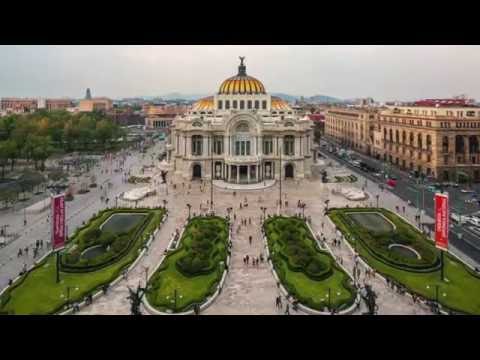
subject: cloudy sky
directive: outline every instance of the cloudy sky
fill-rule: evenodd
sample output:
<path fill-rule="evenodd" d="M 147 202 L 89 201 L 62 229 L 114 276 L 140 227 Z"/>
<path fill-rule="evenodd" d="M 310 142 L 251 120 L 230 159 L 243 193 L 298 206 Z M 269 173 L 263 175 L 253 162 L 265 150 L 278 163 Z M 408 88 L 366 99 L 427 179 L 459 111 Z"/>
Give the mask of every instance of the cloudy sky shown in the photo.
<path fill-rule="evenodd" d="M 261 80 L 268 91 L 307 96 L 319 94 L 343 98 L 372 97 L 377 100 L 410 100 L 429 97 L 447 97 L 453 95 L 466 94 L 480 101 L 480 46 L 341 46 L 0 46 L 0 96 L 83 97 L 87 87 L 91 87 L 93 96 L 108 96 L 114 98 L 138 96 L 154 96 L 175 92 L 187 94 L 211 94 L 218 90 L 220 83 L 226 78 L 236 74 L 240 55 L 246 57 L 247 73 Z"/>

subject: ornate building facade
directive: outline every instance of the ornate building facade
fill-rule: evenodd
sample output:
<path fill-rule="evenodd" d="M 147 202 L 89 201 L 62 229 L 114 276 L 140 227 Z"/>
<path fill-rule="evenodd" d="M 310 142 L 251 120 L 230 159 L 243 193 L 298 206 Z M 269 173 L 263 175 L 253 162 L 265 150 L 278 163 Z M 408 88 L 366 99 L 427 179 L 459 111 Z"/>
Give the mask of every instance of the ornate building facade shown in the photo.
<path fill-rule="evenodd" d="M 412 171 L 444 181 L 459 181 L 463 177 L 480 183 L 480 108 L 472 106 L 438 105 L 434 106 L 407 106 L 391 107 L 380 112 L 375 132 L 375 157 L 394 164 L 403 169 Z"/>
<path fill-rule="evenodd" d="M 279 98 L 269 95 L 261 81 L 247 75 L 243 57 L 237 75 L 226 80 L 220 85 L 218 93 L 213 96 L 199 100 L 188 113 L 175 118 L 173 129 L 167 147 L 168 160 L 173 168 L 174 174 L 186 180 L 199 179 L 217 179 L 232 183 L 256 183 L 264 180 L 284 178 L 308 178 L 311 174 L 311 167 L 313 159 L 313 138 L 312 121 L 305 117 L 299 117 L 286 102 Z"/>

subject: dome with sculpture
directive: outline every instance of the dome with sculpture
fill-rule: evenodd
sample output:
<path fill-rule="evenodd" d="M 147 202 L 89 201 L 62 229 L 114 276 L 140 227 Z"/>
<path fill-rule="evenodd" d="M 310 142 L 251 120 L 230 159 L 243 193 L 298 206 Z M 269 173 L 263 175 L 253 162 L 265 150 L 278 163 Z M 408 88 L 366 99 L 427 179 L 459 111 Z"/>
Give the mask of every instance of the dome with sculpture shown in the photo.
<path fill-rule="evenodd" d="M 299 116 L 285 100 L 268 94 L 262 82 L 246 74 L 245 57 L 241 57 L 237 75 L 225 80 L 214 95 L 200 99 L 194 103 L 190 111 L 175 118 L 173 129 L 168 139 L 167 150 L 167 158 L 175 176 L 184 180 L 211 179 L 239 184 L 248 184 L 283 178 L 300 179 L 310 177 L 313 154 L 313 124 L 307 117 Z"/>

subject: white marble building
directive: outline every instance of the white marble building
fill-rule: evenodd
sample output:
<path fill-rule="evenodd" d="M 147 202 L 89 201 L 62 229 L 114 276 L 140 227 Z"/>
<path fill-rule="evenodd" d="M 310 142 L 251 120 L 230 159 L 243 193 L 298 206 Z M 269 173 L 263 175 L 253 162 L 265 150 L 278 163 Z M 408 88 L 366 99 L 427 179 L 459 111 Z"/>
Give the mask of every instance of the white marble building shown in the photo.
<path fill-rule="evenodd" d="M 246 68 L 241 57 L 238 74 L 224 81 L 216 95 L 199 100 L 188 113 L 175 118 L 173 128 L 167 147 L 168 160 L 175 176 L 179 176 L 185 180 L 204 179 L 219 179 L 232 183 L 254 183 L 269 179 L 279 179 L 281 167 L 282 179 L 289 178 L 301 179 L 310 176 L 313 159 L 313 123 L 308 118 L 297 116 L 290 106 L 280 98 L 269 95 L 260 81 L 246 74 Z"/>

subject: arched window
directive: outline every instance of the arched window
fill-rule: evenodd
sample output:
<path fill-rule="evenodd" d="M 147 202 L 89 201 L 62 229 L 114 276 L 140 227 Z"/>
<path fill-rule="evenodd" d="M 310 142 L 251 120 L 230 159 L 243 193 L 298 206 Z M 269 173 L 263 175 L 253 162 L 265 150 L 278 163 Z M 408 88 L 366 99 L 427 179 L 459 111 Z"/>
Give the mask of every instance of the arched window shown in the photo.
<path fill-rule="evenodd" d="M 423 146 L 422 135 L 420 132 L 417 136 L 417 145 L 419 149 L 420 147 L 420 150 Z"/>
<path fill-rule="evenodd" d="M 225 109 L 228 109 L 226 110 L 230 109 L 230 101 L 229 100 L 225 100 Z"/>
<path fill-rule="evenodd" d="M 399 132 L 400 131 L 396 130 L 395 135 L 395 140 L 398 145 L 399 142 Z"/>
<path fill-rule="evenodd" d="M 252 102 L 253 101 L 249 100 L 247 102 L 247 107 L 248 109 L 252 109 Z"/>
<path fill-rule="evenodd" d="M 255 100 L 254 105 L 255 109 L 259 109 L 260 105 L 260 102 L 257 100 Z"/>
<path fill-rule="evenodd" d="M 268 101 L 264 100 L 262 102 L 262 109 L 265 109 L 263 110 L 267 109 L 267 102 Z"/>
<path fill-rule="evenodd" d="M 203 151 L 203 136 L 201 135 L 193 135 L 192 138 L 192 142 L 191 151 L 192 155 L 196 155 L 197 156 L 202 155 Z"/>
<path fill-rule="evenodd" d="M 389 140 L 393 142 L 393 132 L 391 128 L 389 131 Z"/>
<path fill-rule="evenodd" d="M 409 141 L 409 145 L 412 146 L 414 145 L 414 136 L 412 132 L 410 132 Z"/>
<path fill-rule="evenodd" d="M 431 150 L 431 135 L 428 134 L 426 138 L 426 144 L 427 150 Z"/>
<path fill-rule="evenodd" d="M 245 107 L 245 101 L 244 100 L 240 100 L 240 108 L 242 111 Z"/>
<path fill-rule="evenodd" d="M 406 132 L 404 131 L 402 131 L 402 143 L 405 144 L 406 142 Z"/>
<path fill-rule="evenodd" d="M 233 109 L 237 109 L 238 108 L 237 105 L 237 100 L 233 100 L 233 104 L 232 107 Z"/>
<path fill-rule="evenodd" d="M 235 133 L 234 152 L 236 156 L 249 156 L 251 151 L 251 144 L 250 139 L 249 126 L 247 122 L 241 122 L 236 126 Z"/>
<path fill-rule="evenodd" d="M 294 145 L 295 139 L 293 135 L 287 135 L 285 136 L 284 137 L 284 154 L 288 156 L 293 156 L 294 154 Z"/>
<path fill-rule="evenodd" d="M 218 108 L 220 111 L 223 107 L 223 103 L 222 100 L 219 100 L 218 103 Z"/>

